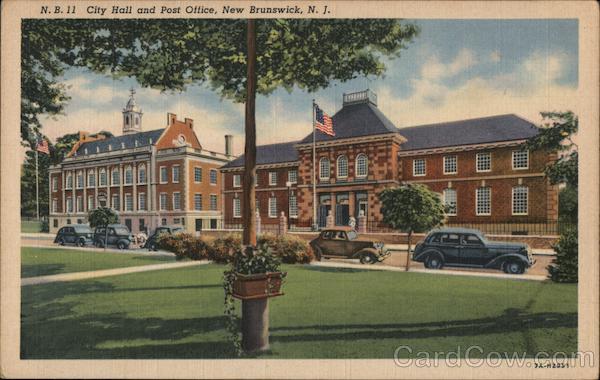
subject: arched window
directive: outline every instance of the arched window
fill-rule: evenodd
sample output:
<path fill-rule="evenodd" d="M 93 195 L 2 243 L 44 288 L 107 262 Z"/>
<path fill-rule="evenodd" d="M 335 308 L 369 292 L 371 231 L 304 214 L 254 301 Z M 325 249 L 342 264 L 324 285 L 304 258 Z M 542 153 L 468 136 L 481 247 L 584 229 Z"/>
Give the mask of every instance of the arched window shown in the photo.
<path fill-rule="evenodd" d="M 118 167 L 114 167 L 112 171 L 112 185 L 119 185 L 120 181 L 120 176 L 119 169 Z"/>
<path fill-rule="evenodd" d="M 319 178 L 322 180 L 329 180 L 330 176 L 330 162 L 328 158 L 324 157 L 320 159 L 319 164 Z"/>
<path fill-rule="evenodd" d="M 342 155 L 338 157 L 337 162 L 337 178 L 347 178 L 348 174 L 348 161 L 347 156 L 343 155 Z"/>
<path fill-rule="evenodd" d="M 368 173 L 368 159 L 366 155 L 362 153 L 356 157 L 356 177 L 361 178 L 367 177 Z"/>
<path fill-rule="evenodd" d="M 105 186 L 107 185 L 107 181 L 106 172 L 104 168 L 101 168 L 99 171 L 99 185 L 101 186 Z"/>
<path fill-rule="evenodd" d="M 142 184 L 146 183 L 146 168 L 144 164 L 141 164 L 138 169 L 138 183 Z"/>
<path fill-rule="evenodd" d="M 129 119 L 130 121 L 129 116 L 128 114 L 125 118 L 125 124 L 128 125 L 129 125 Z"/>
<path fill-rule="evenodd" d="M 126 166 L 124 176 L 124 184 L 132 184 L 133 180 L 133 171 L 131 166 Z"/>

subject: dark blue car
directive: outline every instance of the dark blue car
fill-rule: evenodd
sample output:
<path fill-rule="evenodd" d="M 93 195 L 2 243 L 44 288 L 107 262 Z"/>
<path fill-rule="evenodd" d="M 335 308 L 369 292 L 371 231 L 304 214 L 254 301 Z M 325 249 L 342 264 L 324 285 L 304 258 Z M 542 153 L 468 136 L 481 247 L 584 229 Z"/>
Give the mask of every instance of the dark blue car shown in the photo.
<path fill-rule="evenodd" d="M 455 266 L 499 269 L 510 274 L 521 274 L 535 263 L 532 256 L 531 250 L 528 245 L 521 243 L 504 242 L 487 240 L 482 232 L 474 229 L 454 228 L 443 228 L 431 231 L 423 241 L 416 246 L 411 260 L 424 263 L 425 267 L 432 269 L 440 269 L 444 266 Z"/>
<path fill-rule="evenodd" d="M 87 245 L 92 243 L 93 232 L 89 226 L 85 224 L 74 224 L 72 225 L 67 225 L 59 229 L 55 238 L 53 242 L 61 245 L 70 244 L 74 244 L 78 246 L 83 247 Z"/>

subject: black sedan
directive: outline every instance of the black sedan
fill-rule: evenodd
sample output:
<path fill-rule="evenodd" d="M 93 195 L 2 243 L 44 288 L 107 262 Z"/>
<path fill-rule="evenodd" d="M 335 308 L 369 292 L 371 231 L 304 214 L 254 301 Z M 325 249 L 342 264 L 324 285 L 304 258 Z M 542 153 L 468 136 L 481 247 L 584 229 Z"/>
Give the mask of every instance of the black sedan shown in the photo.
<path fill-rule="evenodd" d="M 55 238 L 53 242 L 61 245 L 70 244 L 74 244 L 80 247 L 83 247 L 87 245 L 92 243 L 92 238 L 93 232 L 89 226 L 84 224 L 75 224 L 71 225 L 67 225 L 59 229 Z"/>
<path fill-rule="evenodd" d="M 434 269 L 439 269 L 445 266 L 455 266 L 499 269 L 510 274 L 521 274 L 535 263 L 528 245 L 520 243 L 488 241 L 480 230 L 456 228 L 444 228 L 431 231 L 422 243 L 417 244 L 411 260 L 424 263 L 427 268 Z"/>

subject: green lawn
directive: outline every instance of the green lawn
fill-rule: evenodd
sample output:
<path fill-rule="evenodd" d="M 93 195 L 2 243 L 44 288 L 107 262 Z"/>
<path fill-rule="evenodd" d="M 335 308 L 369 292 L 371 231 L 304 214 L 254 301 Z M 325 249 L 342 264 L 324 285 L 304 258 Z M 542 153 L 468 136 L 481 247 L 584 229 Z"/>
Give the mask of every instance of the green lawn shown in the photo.
<path fill-rule="evenodd" d="M 577 349 L 577 286 L 551 283 L 410 273 L 321 268 L 305 266 L 286 266 L 289 275 L 284 286 L 286 295 L 270 300 L 271 351 L 262 356 L 269 358 L 393 358 L 396 346 L 411 345 L 415 356 L 418 351 L 450 351 L 478 344 L 486 353 L 490 351 L 535 353 L 541 350 L 571 352 Z M 233 354 L 225 329 L 221 277 L 224 266 L 212 265 L 140 273 L 75 282 L 22 287 L 21 357 L 25 359 L 100 358 L 230 358 Z"/>
<path fill-rule="evenodd" d="M 30 221 L 22 220 L 21 223 L 21 232 L 28 233 L 39 233 L 41 230 L 41 222 L 37 221 Z"/>
<path fill-rule="evenodd" d="M 172 257 L 159 255 L 154 256 L 135 254 L 125 254 L 104 252 L 96 249 L 80 250 L 73 250 L 50 248 L 45 248 L 23 247 L 21 251 L 21 277 L 31 277 L 63 273 L 87 271 L 143 265 L 152 264 L 158 264 L 162 262 L 174 262 L 176 258 Z"/>

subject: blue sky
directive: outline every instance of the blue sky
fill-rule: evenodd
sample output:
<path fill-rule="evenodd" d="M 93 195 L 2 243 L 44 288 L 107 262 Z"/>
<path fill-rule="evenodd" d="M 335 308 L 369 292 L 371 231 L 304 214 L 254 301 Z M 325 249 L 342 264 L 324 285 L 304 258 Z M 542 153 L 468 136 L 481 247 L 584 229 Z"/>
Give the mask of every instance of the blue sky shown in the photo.
<path fill-rule="evenodd" d="M 406 20 L 419 24 L 422 32 L 397 59 L 385 60 L 387 70 L 383 78 L 360 78 L 344 83 L 332 82 L 330 87 L 312 94 L 296 89 L 290 93 L 280 89 L 267 97 L 259 96 L 257 100 L 257 142 L 261 144 L 300 139 L 311 131 L 311 102 L 313 97 L 327 113 L 332 114 L 341 107 L 341 94 L 370 88 L 377 93 L 379 108 L 399 127 L 508 113 L 514 113 L 538 123 L 540 111 L 570 109 L 577 112 L 578 82 L 578 21 L 573 19 L 560 20 Z M 150 89 L 142 89 L 131 79 L 114 80 L 79 69 L 72 69 L 65 74 L 64 80 L 72 97 L 64 116 L 43 120 L 44 132 L 52 139 L 63 134 L 81 130 L 92 132 L 104 129 L 120 135 L 121 125 L 121 111 L 127 100 L 130 86 L 137 89 L 136 99 L 144 111 L 143 126 L 145 130 L 165 127 L 167 112 L 174 112 L 181 119 L 189 117 L 195 120 L 195 129 L 205 149 L 223 151 L 223 134 L 235 135 L 234 148 L 236 153 L 243 152 L 243 106 L 221 98 L 207 87 L 193 86 L 181 93 L 163 93 Z"/>

